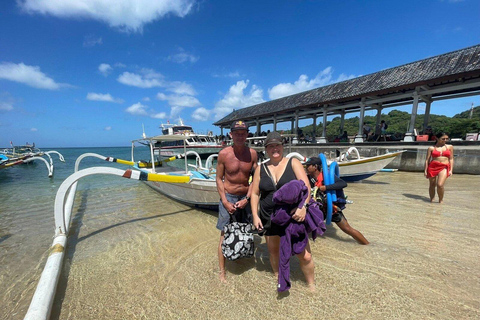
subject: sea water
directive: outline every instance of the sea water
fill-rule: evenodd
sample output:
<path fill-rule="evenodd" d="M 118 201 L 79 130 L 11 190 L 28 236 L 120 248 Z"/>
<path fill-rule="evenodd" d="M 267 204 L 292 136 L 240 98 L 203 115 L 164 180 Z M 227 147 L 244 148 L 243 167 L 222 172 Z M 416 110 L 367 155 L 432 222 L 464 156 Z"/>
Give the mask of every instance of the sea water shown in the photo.
<path fill-rule="evenodd" d="M 233 319 L 273 318 L 338 319 L 480 319 L 480 253 L 480 222 L 477 204 L 480 176 L 455 174 L 447 180 L 444 204 L 430 203 L 428 196 L 428 180 L 416 172 L 381 172 L 359 183 L 349 184 L 345 191 L 352 203 L 343 211 L 350 225 L 360 231 L 371 243 L 367 246 L 360 245 L 334 225 L 328 226 L 326 234 L 310 244 L 315 266 L 317 292 L 311 295 L 305 287 L 304 278 L 296 258 L 290 262 L 292 287 L 289 295 L 277 295 L 265 240 L 255 237 L 255 257 L 226 264 L 228 285 L 218 282 L 218 263 L 217 254 L 219 231 L 215 229 L 216 217 L 215 212 L 192 209 L 159 194 L 142 182 L 106 175 L 90 176 L 80 180 L 72 213 L 72 222 L 63 266 L 53 306 L 52 319 L 219 319 L 228 315 Z M 56 149 L 65 156 L 66 164 L 55 159 L 54 177 L 49 179 L 43 162 L 0 171 L 0 319 L 23 319 L 41 275 L 54 235 L 53 205 L 58 187 L 73 171 L 75 160 L 81 154 L 88 152 L 130 160 L 130 148 L 88 148 L 84 149 Z M 93 166 L 127 167 L 93 158 L 83 159 L 80 169 Z"/>
<path fill-rule="evenodd" d="M 51 244 L 54 233 L 54 202 L 59 187 L 66 178 L 74 173 L 75 161 L 81 154 L 90 153 L 131 161 L 131 147 L 106 147 L 104 148 L 55 148 L 41 149 L 44 151 L 55 150 L 63 155 L 65 162 L 61 162 L 57 154 L 51 154 L 54 165 L 54 175 L 49 179 L 46 165 L 41 161 L 37 160 L 28 164 L 14 166 L 0 171 L 0 309 L 9 311 L 0 313 L 0 319 L 23 318 L 46 259 L 46 253 Z M 79 180 L 72 218 L 74 223 L 84 215 L 89 215 L 89 219 L 99 219 L 106 226 L 127 217 L 114 215 L 122 208 L 128 208 L 134 202 L 142 198 L 142 192 L 153 196 L 153 201 L 165 198 L 137 180 L 131 180 L 111 175 L 91 175 Z M 95 157 L 87 157 L 81 161 L 79 169 L 97 166 L 128 169 L 128 166 L 101 160 Z M 151 159 L 149 149 L 145 147 L 135 147 L 134 154 L 134 161 Z M 177 167 L 184 167 L 184 160 L 175 160 L 172 164 Z M 168 201 L 169 205 L 175 206 L 176 202 Z M 189 163 L 195 163 L 194 159 L 189 159 Z"/>

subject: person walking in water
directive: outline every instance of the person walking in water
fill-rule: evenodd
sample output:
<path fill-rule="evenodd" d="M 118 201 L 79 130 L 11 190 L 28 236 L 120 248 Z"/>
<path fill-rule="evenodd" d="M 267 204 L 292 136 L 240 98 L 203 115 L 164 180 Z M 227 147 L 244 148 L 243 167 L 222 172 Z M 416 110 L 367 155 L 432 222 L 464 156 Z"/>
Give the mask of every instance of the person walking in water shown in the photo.
<path fill-rule="evenodd" d="M 441 132 L 436 135 L 436 140 L 435 145 L 428 148 L 425 164 L 424 174 L 427 179 L 429 179 L 429 190 L 430 202 L 433 202 L 436 193 L 438 193 L 439 203 L 443 203 L 444 193 L 444 186 L 447 178 L 453 174 L 454 157 L 453 154 L 453 146 L 447 144 L 449 137 L 447 133 Z"/>
<path fill-rule="evenodd" d="M 364 237 L 362 233 L 350 226 L 342 211 L 345 206 L 339 202 L 347 203 L 343 192 L 343 188 L 347 187 L 347 183 L 342 179 L 335 176 L 335 180 L 333 184 L 325 185 L 324 182 L 322 168 L 322 162 L 320 158 L 316 157 L 312 157 L 304 164 L 306 171 L 312 190 L 317 188 L 316 194 L 315 200 L 322 204 L 323 210 L 326 213 L 326 201 L 325 192 L 328 190 L 336 190 L 338 201 L 334 206 L 334 211 L 332 215 L 332 222 L 335 222 L 341 230 L 352 237 L 360 244 L 365 245 L 369 244 L 369 241 Z"/>
<path fill-rule="evenodd" d="M 230 216 L 234 215 L 237 222 L 252 223 L 252 216 L 249 202 L 251 194 L 249 183 L 250 174 L 257 168 L 257 152 L 245 145 L 248 134 L 248 125 L 243 121 L 234 121 L 231 127 L 231 133 L 233 145 L 222 149 L 218 155 L 216 171 L 216 185 L 220 198 L 218 220 L 216 227 L 221 231 L 218 247 L 218 256 L 220 272 L 219 277 L 222 282 L 226 282 L 226 278 L 225 263 L 226 259 L 223 255 L 221 245 L 224 238 L 224 234 L 223 230 L 224 226 L 230 223 Z"/>

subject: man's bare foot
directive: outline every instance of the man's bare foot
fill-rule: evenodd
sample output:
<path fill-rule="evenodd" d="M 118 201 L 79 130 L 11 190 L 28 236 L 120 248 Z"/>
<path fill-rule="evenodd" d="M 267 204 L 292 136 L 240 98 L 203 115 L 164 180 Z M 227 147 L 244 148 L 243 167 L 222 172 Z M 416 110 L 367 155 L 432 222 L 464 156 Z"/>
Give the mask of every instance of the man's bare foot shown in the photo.
<path fill-rule="evenodd" d="M 312 284 L 307 284 L 308 289 L 310 293 L 312 293 L 316 292 L 316 288 L 315 283 L 310 283 Z"/>
<path fill-rule="evenodd" d="M 223 270 L 219 272 L 219 280 L 223 283 L 227 283 L 226 277 L 226 273 L 225 270 Z"/>

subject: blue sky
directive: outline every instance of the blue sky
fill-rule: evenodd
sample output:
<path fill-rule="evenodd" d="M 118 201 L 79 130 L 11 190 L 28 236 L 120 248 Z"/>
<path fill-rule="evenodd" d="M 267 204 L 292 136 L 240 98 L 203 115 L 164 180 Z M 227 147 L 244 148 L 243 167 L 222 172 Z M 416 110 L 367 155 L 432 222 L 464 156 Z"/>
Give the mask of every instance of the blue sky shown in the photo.
<path fill-rule="evenodd" d="M 159 134 L 159 124 L 168 122 L 175 123 L 181 118 L 199 132 L 221 132 L 211 124 L 234 110 L 288 95 L 467 47 L 480 43 L 480 0 L 386 1 L 312 1 L 291 0 L 287 1 L 135 0 L 2 0 L 0 7 L 0 147 L 8 147 L 12 140 L 16 145 L 34 141 L 38 147 L 128 146 L 131 140 L 141 137 L 143 123 L 147 135 Z M 480 96 L 433 103 L 431 113 L 451 116 L 470 108 L 471 104 L 480 105 Z M 410 105 L 400 110 L 410 111 Z"/>

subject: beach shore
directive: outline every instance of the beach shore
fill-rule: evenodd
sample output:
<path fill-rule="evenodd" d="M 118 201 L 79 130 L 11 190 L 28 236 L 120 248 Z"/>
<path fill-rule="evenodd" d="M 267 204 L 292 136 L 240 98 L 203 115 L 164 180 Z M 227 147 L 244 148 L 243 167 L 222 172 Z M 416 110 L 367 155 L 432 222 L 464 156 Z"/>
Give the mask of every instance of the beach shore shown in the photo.
<path fill-rule="evenodd" d="M 447 180 L 444 204 L 428 202 L 428 181 L 420 173 L 395 172 L 378 174 L 360 183 L 352 183 L 344 190 L 352 202 L 344 212 L 350 224 L 364 234 L 371 244 L 362 247 L 332 223 L 324 236 L 310 243 L 315 263 L 316 293 L 310 293 L 306 286 L 296 258 L 291 259 L 292 289 L 287 293 L 278 294 L 268 258 L 265 240 L 257 236 L 255 257 L 227 263 L 227 285 L 218 280 L 217 250 L 219 231 L 215 229 L 216 213 L 189 208 L 160 195 L 142 183 L 127 197 L 99 192 L 83 197 L 80 192 L 74 209 L 75 217 L 68 243 L 67 254 L 52 313 L 52 319 L 258 319 L 264 318 L 331 319 L 480 319 L 480 225 L 477 202 L 480 177 L 468 175 L 455 175 Z M 15 310 L 3 315 L 1 319 L 23 319 L 42 269 L 43 260 L 19 300 L 15 302 L 2 301 L 2 310 Z"/>

